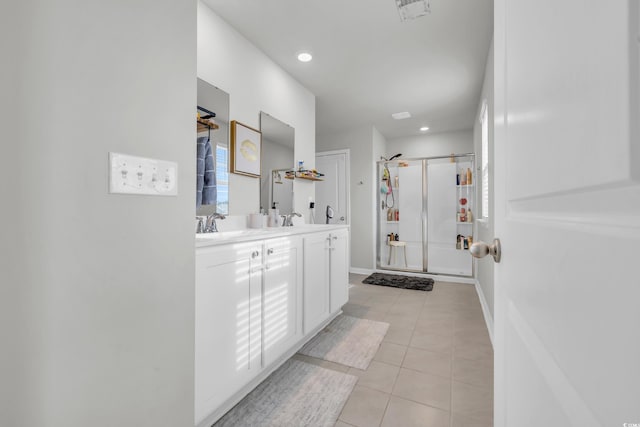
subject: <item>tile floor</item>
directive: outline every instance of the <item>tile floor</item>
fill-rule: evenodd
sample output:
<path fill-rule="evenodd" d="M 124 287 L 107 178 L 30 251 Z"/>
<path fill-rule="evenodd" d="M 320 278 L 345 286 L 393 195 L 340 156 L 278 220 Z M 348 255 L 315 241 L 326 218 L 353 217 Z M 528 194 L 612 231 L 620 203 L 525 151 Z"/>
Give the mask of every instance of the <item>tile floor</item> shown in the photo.
<path fill-rule="evenodd" d="M 389 322 L 390 328 L 372 363 L 365 371 L 301 355 L 294 356 L 295 358 L 358 376 L 359 380 L 336 423 L 335 427 L 388 427 L 489 427 L 493 425 L 493 351 L 476 291 L 472 285 L 451 283 L 436 283 L 432 292 L 415 291 L 361 284 L 366 276 L 350 275 L 351 288 L 349 302 L 344 308 L 345 315 Z"/>

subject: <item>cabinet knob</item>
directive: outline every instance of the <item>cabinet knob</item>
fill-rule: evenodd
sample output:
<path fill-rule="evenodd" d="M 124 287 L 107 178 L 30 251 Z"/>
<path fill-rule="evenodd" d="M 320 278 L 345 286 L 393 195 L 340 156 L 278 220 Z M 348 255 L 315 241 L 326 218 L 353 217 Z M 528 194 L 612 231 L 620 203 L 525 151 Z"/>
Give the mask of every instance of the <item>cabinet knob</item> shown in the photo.
<path fill-rule="evenodd" d="M 270 248 L 267 250 L 267 254 L 270 255 L 274 253 L 274 249 L 273 248 Z"/>
<path fill-rule="evenodd" d="M 258 257 L 259 255 L 259 251 L 253 251 L 251 255 L 252 258 L 254 259 Z"/>

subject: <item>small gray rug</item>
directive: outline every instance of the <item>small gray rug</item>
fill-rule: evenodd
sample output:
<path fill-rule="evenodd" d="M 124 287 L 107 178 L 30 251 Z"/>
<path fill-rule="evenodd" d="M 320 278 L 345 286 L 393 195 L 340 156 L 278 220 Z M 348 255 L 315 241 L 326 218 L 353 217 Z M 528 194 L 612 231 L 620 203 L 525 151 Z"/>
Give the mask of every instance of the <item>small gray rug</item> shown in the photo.
<path fill-rule="evenodd" d="M 378 273 L 373 273 L 362 281 L 362 283 L 406 289 L 426 291 L 431 291 L 433 288 L 434 280 L 430 278 L 424 278 L 409 276 Z"/>
<path fill-rule="evenodd" d="M 388 323 L 340 315 L 321 331 L 301 349 L 299 353 L 310 356 L 365 370 L 375 355 L 389 327 Z"/>
<path fill-rule="evenodd" d="M 265 427 L 298 427 L 302 426 L 325 427 L 333 427 L 341 411 L 357 381 L 357 377 L 291 359 L 272 374 L 217 422 L 214 427 L 246 426 Z"/>

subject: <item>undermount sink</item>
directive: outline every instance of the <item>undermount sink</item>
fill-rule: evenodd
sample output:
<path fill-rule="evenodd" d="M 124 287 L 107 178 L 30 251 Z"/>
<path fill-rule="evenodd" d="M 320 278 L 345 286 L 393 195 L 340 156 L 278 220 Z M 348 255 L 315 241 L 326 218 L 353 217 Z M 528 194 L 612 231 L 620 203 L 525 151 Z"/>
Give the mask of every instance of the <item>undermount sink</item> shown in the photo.
<path fill-rule="evenodd" d="M 209 233 L 196 233 L 196 239 L 223 239 L 237 237 L 246 236 L 259 235 L 268 233 L 268 231 L 261 229 L 241 229 L 243 230 L 225 231 Z"/>

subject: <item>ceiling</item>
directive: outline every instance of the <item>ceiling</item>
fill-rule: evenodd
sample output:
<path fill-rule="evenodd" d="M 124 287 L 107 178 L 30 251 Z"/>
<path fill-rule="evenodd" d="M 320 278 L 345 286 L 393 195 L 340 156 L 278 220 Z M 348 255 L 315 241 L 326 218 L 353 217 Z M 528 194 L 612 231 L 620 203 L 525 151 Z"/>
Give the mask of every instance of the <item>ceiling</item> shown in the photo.
<path fill-rule="evenodd" d="M 349 130 L 361 126 L 373 125 L 388 139 L 420 134 L 420 126 L 428 126 L 432 133 L 472 128 L 479 101 L 487 55 L 493 32 L 493 0 L 430 0 L 431 13 L 423 17 L 402 23 L 393 0 L 203 0 L 207 5 L 313 93 L 316 97 L 316 132 L 320 134 Z M 300 63 L 296 57 L 301 50 L 313 53 L 313 60 L 308 63 Z M 409 111 L 413 118 L 398 121 L 391 118 L 391 113 Z"/>

